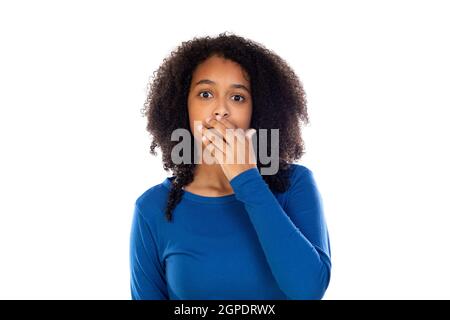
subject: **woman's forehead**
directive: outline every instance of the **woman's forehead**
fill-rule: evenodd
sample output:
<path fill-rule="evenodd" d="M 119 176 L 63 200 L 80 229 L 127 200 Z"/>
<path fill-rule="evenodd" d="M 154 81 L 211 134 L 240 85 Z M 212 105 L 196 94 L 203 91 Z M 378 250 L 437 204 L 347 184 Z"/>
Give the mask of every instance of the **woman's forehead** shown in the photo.
<path fill-rule="evenodd" d="M 216 56 L 212 56 L 198 65 L 193 74 L 193 81 L 197 82 L 203 80 L 208 80 L 215 83 L 222 83 L 243 82 L 248 85 L 248 78 L 244 69 L 237 63 L 231 60 Z"/>

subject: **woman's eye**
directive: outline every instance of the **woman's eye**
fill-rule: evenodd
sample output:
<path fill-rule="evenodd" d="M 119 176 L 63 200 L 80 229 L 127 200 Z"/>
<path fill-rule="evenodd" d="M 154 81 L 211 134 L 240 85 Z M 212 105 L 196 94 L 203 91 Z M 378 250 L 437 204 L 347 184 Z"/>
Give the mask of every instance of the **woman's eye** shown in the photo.
<path fill-rule="evenodd" d="M 203 92 L 200 92 L 199 96 L 203 98 L 209 98 L 209 96 L 207 95 L 211 95 L 212 96 L 210 92 L 206 91 L 201 91 Z"/>
<path fill-rule="evenodd" d="M 245 99 L 243 96 L 239 95 L 233 95 L 232 97 L 233 101 L 240 102 L 244 101 Z"/>

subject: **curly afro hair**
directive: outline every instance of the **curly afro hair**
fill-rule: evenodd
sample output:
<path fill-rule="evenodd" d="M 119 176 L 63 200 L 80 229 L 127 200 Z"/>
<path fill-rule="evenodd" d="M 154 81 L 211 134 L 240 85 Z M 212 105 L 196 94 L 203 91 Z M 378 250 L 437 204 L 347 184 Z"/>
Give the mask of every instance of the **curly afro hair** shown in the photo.
<path fill-rule="evenodd" d="M 307 101 L 303 86 L 295 73 L 285 61 L 273 52 L 257 42 L 226 32 L 214 37 L 195 37 L 191 40 L 183 42 L 164 59 L 158 70 L 153 73 L 153 78 L 149 81 L 147 97 L 142 112 L 147 119 L 147 130 L 152 138 L 149 154 L 156 155 L 155 148 L 159 147 L 162 152 L 163 167 L 165 171 L 172 170 L 174 179 L 169 194 L 165 215 L 168 221 L 172 221 L 172 212 L 181 199 L 184 191 L 183 187 L 192 182 L 196 164 L 174 164 L 171 159 L 171 151 L 178 141 L 171 141 L 171 134 L 175 129 L 183 128 L 191 132 L 191 142 L 194 140 L 189 124 L 187 101 L 192 75 L 196 66 L 214 54 L 236 62 L 249 74 L 253 106 L 250 127 L 256 129 L 258 138 L 259 129 L 279 129 L 279 171 L 273 175 L 262 175 L 272 192 L 285 192 L 289 187 L 289 177 L 290 163 L 300 158 L 304 153 L 304 144 L 301 135 L 301 126 L 309 122 L 307 111 Z M 263 166 L 257 154 L 257 169 Z M 193 141 L 191 150 L 194 150 Z"/>

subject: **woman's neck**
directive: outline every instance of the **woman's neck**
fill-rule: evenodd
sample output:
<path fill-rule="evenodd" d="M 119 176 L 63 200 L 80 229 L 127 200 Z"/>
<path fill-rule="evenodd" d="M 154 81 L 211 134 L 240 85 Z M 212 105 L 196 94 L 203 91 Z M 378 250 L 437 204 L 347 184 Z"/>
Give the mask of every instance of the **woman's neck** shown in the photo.
<path fill-rule="evenodd" d="M 185 186 L 184 190 L 194 193 L 200 193 L 205 196 L 220 196 L 224 195 L 233 194 L 233 190 L 220 165 L 221 164 L 208 164 L 202 163 L 196 165 L 194 173 L 194 179 L 189 185 Z"/>

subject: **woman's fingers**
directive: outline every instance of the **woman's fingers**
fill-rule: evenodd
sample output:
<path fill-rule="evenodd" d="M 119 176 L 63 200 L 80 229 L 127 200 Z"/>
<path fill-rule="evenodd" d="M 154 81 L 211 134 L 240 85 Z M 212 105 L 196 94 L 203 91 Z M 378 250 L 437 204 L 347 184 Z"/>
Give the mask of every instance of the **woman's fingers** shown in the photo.
<path fill-rule="evenodd" d="M 245 133 L 246 137 L 251 140 L 252 139 L 254 134 L 256 134 L 256 130 L 252 128 L 248 129 L 247 129 Z"/>
<path fill-rule="evenodd" d="M 225 154 L 226 147 L 226 143 L 221 135 L 215 130 L 209 129 L 200 124 L 201 125 L 197 125 L 197 130 L 201 137 L 202 141 L 205 145 L 205 149 L 214 157 L 217 158 Z"/>
<path fill-rule="evenodd" d="M 216 159 L 218 163 L 235 163 L 237 156 L 239 164 L 243 160 L 246 164 L 248 155 L 250 152 L 251 164 L 254 161 L 252 141 L 253 136 L 256 132 L 256 130 L 252 128 L 245 130 L 241 128 L 236 128 L 232 123 L 225 119 L 209 119 L 209 121 L 204 120 L 207 124 L 207 128 L 203 125 L 198 125 L 197 129 L 202 138 L 202 142 L 205 144 L 207 152 Z M 227 132 L 224 130 L 231 129 Z M 226 158 L 227 156 L 231 159 Z"/>
<path fill-rule="evenodd" d="M 256 134 L 256 129 L 252 128 L 246 130 L 245 135 L 247 139 L 248 142 L 249 158 L 250 163 L 255 164 L 257 163 L 255 151 L 253 147 L 253 138 Z"/>
<path fill-rule="evenodd" d="M 226 153 L 224 152 L 226 143 L 218 136 L 211 132 L 207 131 L 205 135 L 203 137 L 206 144 L 206 148 L 205 148 L 208 154 L 214 159 L 216 163 L 221 164 L 225 163 L 225 155 Z"/>
<path fill-rule="evenodd" d="M 222 124 L 225 128 L 236 129 L 236 126 L 227 119 L 220 116 L 216 116 L 215 120 L 220 124 Z"/>
<path fill-rule="evenodd" d="M 219 116 L 215 117 L 217 118 L 212 118 L 211 116 L 207 118 L 206 117 L 205 121 L 207 125 L 208 126 L 218 131 L 218 132 L 223 138 L 226 143 L 231 144 L 230 138 L 231 140 L 234 135 L 234 128 L 235 130 L 236 126 L 226 119 L 222 118 Z"/>
<path fill-rule="evenodd" d="M 225 149 L 227 144 L 227 142 L 223 140 L 223 137 L 215 132 L 209 129 L 206 129 L 204 132 L 204 136 L 208 139 L 209 143 L 211 143 L 218 148 L 221 152 L 225 153 Z"/>

